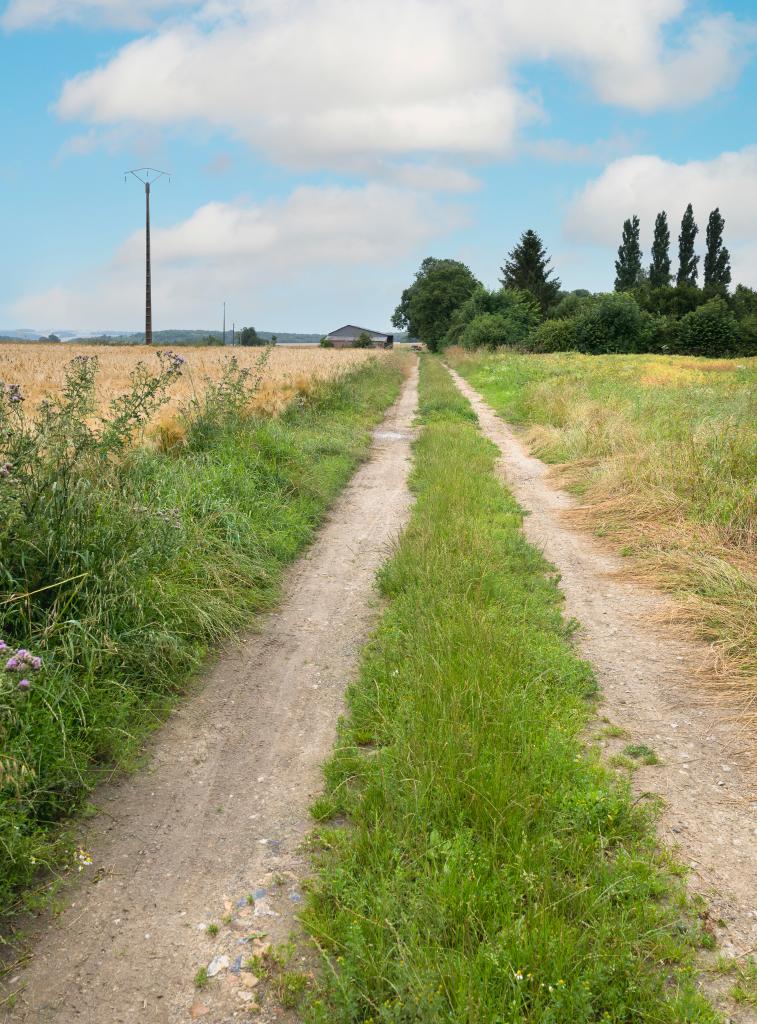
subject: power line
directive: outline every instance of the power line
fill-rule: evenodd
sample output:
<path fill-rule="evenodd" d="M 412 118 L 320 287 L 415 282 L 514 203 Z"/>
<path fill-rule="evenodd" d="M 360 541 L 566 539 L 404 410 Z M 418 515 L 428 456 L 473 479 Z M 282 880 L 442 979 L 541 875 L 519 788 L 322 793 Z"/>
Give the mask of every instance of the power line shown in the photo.
<path fill-rule="evenodd" d="M 147 167 L 143 167 L 125 172 L 124 181 L 130 174 L 144 184 L 146 200 L 146 288 L 145 311 L 145 344 L 151 345 L 153 340 L 152 319 L 151 251 L 150 220 L 150 203 L 151 185 L 164 176 L 171 178 L 170 172 L 166 172 Z"/>

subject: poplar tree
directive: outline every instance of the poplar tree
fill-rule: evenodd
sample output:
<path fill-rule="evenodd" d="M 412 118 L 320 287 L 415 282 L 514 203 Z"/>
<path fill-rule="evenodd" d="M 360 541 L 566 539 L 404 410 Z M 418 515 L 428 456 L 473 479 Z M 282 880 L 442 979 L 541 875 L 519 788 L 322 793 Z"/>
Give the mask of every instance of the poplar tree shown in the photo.
<path fill-rule="evenodd" d="M 731 282 L 730 256 L 729 251 L 723 244 L 723 231 L 725 222 L 718 208 L 710 212 L 706 234 L 707 249 L 704 261 L 704 285 L 719 289 L 726 289 Z"/>
<path fill-rule="evenodd" d="M 695 287 L 697 283 L 699 256 L 696 255 L 694 249 L 695 239 L 699 229 L 694 219 L 692 204 L 689 203 L 683 216 L 679 238 L 679 265 L 676 278 L 677 285 L 689 285 Z"/>
<path fill-rule="evenodd" d="M 616 276 L 615 281 L 615 291 L 619 292 L 632 290 L 640 283 L 642 268 L 642 257 L 639 238 L 640 234 L 640 224 L 638 216 L 634 215 L 631 219 L 624 221 L 621 244 L 618 250 L 618 257 L 615 263 Z"/>
<path fill-rule="evenodd" d="M 557 301 L 561 285 L 560 280 L 554 276 L 554 270 L 548 267 L 551 261 L 547 254 L 543 242 L 537 233 L 530 229 L 523 233 L 519 242 L 508 255 L 506 262 L 502 268 L 500 282 L 504 288 L 529 291 L 539 304 L 544 313 Z"/>
<path fill-rule="evenodd" d="M 657 216 L 655 221 L 654 232 L 651 254 L 651 261 L 649 269 L 649 281 L 652 288 L 669 286 L 671 278 L 670 240 L 670 234 L 666 211 L 661 211 Z"/>

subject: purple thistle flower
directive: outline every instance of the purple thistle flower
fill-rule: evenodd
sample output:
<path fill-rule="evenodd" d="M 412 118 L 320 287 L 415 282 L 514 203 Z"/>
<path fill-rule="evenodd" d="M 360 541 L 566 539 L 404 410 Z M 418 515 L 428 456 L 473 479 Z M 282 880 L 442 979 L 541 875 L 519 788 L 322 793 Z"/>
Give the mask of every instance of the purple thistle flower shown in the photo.
<path fill-rule="evenodd" d="M 4 640 L 0 640 L 0 652 L 3 652 L 9 649 L 7 644 Z"/>
<path fill-rule="evenodd" d="M 29 655 L 28 650 L 22 648 L 18 650 L 16 656 L 21 659 L 26 659 Z"/>
<path fill-rule="evenodd" d="M 18 684 L 19 690 L 25 691 L 29 689 L 31 685 L 30 681 L 27 679 L 21 679 Z"/>
<path fill-rule="evenodd" d="M 16 671 L 21 666 L 17 658 L 18 657 L 11 657 L 6 663 L 5 667 L 7 671 Z"/>
<path fill-rule="evenodd" d="M 37 672 L 41 670 L 43 662 L 41 657 L 35 656 L 30 659 L 29 663 L 34 671 Z"/>

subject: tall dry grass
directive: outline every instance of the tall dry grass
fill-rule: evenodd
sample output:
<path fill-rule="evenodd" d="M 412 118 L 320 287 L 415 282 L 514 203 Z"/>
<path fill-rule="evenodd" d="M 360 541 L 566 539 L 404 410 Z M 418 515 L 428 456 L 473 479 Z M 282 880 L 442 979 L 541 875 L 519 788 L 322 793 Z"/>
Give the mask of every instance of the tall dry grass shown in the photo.
<path fill-rule="evenodd" d="M 76 355 L 97 356 L 100 362 L 98 378 L 99 411 L 105 411 L 111 399 L 130 390 L 129 374 L 140 360 L 154 361 L 154 351 L 161 347 L 51 344 L 19 344 L 0 344 L 0 381 L 21 384 L 26 400 L 35 405 L 48 394 L 58 392 L 63 384 L 65 367 Z M 299 395 L 307 395 L 317 381 L 335 380 L 369 360 L 385 355 L 380 351 L 351 349 L 331 350 L 302 346 L 271 349 L 260 386 L 255 397 L 255 405 L 260 411 L 274 415 L 280 413 Z M 203 391 L 206 380 L 219 378 L 223 364 L 233 355 L 243 367 L 254 367 L 261 355 L 262 348 L 182 347 L 178 350 L 186 362 L 183 375 L 172 390 L 170 401 L 159 411 L 157 424 L 168 428 L 184 404 Z"/>
<path fill-rule="evenodd" d="M 740 686 L 757 672 L 757 359 L 715 360 L 644 355 L 605 356 L 492 354 L 472 357 L 451 352 L 451 360 L 506 419 L 523 427 L 525 439 L 535 455 L 555 465 L 555 479 L 578 495 L 582 505 L 569 514 L 573 522 L 608 540 L 626 559 L 626 575 L 667 590 L 679 598 L 673 616 L 715 645 L 719 681 Z"/>

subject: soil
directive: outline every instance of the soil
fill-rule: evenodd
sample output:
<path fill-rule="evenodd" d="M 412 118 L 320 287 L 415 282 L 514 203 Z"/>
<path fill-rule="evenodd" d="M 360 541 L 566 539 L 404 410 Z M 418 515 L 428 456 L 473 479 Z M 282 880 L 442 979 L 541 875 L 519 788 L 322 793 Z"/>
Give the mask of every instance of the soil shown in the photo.
<path fill-rule="evenodd" d="M 622 560 L 602 549 L 593 538 L 566 525 L 562 514 L 577 504 L 572 497 L 549 482 L 549 467 L 529 454 L 514 432 L 458 374 L 452 373 L 456 383 L 475 408 L 483 433 L 501 450 L 500 474 L 527 514 L 523 523 L 526 536 L 559 571 L 566 613 L 581 625 L 575 639 L 582 654 L 594 667 L 602 695 L 600 713 L 614 729 L 598 723 L 595 729 L 609 756 L 621 753 L 631 744 L 644 744 L 659 758 L 660 764 L 640 764 L 631 779 L 636 794 L 658 793 L 664 801 L 659 833 L 690 871 L 690 887 L 706 899 L 708 923 L 723 953 L 744 957 L 757 950 L 757 812 L 749 734 L 726 703 L 721 706 L 701 684 L 700 668 L 709 661 L 707 646 L 665 634 L 653 624 L 662 620 L 673 599 L 617 577 L 623 567 Z"/>
<path fill-rule="evenodd" d="M 322 764 L 331 752 L 346 687 L 356 674 L 360 653 L 380 610 L 373 577 L 408 516 L 411 500 L 407 487 L 413 420 L 417 402 L 417 368 L 375 436 L 371 452 L 335 505 L 313 548 L 291 569 L 278 610 L 262 618 L 258 631 L 219 659 L 195 694 L 176 711 L 152 742 L 147 769 L 95 793 L 99 815 L 89 823 L 81 841 L 93 858 L 67 893 L 70 903 L 64 913 L 38 921 L 29 964 L 12 975 L 8 989 L 19 997 L 2 1020 L 40 1024 L 119 1024 L 136 1021 L 169 1024 L 197 1019 L 213 1024 L 253 1019 L 260 1022 L 290 1019 L 275 997 L 275 984 L 257 981 L 244 962 L 286 940 L 294 928 L 307 861 L 301 846 L 312 825 L 307 809 L 322 788 Z M 213 978 L 202 990 L 195 989 L 195 973 L 204 966 Z M 218 934 L 208 934 L 207 925 L 218 925 Z"/>

